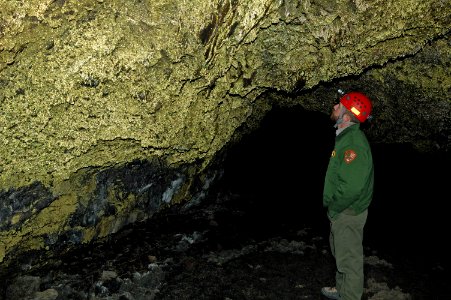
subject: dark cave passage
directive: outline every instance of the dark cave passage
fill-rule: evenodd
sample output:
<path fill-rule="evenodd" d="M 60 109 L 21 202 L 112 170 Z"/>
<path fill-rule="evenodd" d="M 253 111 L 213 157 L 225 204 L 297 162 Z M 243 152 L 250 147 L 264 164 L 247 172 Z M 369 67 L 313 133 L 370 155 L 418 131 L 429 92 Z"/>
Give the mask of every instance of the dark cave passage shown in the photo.
<path fill-rule="evenodd" d="M 249 200 L 250 211 L 243 228 L 267 233 L 294 226 L 309 225 L 326 238 L 329 228 L 326 212 L 322 205 L 322 193 L 324 177 L 330 154 L 333 149 L 335 130 L 328 115 L 315 112 L 307 112 L 300 108 L 281 109 L 277 107 L 266 116 L 258 130 L 245 138 L 231 150 L 224 166 L 225 171 L 224 176 L 227 188 Z M 420 263 L 449 264 L 448 254 L 450 250 L 445 239 L 447 235 L 447 216 L 446 203 L 449 198 L 447 187 L 449 183 L 450 157 L 447 153 L 435 154 L 420 154 L 408 145 L 398 145 L 376 144 L 369 139 L 372 149 L 375 168 L 375 190 L 365 230 L 365 245 L 384 254 L 399 259 L 407 258 L 416 260 Z"/>
<path fill-rule="evenodd" d="M 224 165 L 224 174 L 225 184 L 230 191 L 240 195 L 245 199 L 249 199 L 250 213 L 248 226 L 254 230 L 260 230 L 268 232 L 279 230 L 286 226 L 292 226 L 313 225 L 321 230 L 327 230 L 328 224 L 322 208 L 322 184 L 329 157 L 333 147 L 334 133 L 333 123 L 326 114 L 318 113 L 307 113 L 301 108 L 294 108 L 288 109 L 274 108 L 263 120 L 260 128 L 246 137 L 228 153 L 228 158 Z"/>

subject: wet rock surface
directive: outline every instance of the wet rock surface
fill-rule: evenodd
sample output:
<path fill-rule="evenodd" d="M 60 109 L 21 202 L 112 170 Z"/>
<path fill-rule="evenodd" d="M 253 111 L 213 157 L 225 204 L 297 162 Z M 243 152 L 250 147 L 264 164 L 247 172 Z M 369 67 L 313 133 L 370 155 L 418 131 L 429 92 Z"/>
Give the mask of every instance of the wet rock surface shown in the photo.
<path fill-rule="evenodd" d="M 328 223 L 312 222 L 300 212 L 299 218 L 283 218 L 283 213 L 272 211 L 251 197 L 222 192 L 195 207 L 174 207 L 157 215 L 149 221 L 128 227 L 106 240 L 63 255 L 47 266 L 32 272 L 23 272 L 1 279 L 0 299 L 185 299 L 321 299 L 320 287 L 334 283 L 334 261 L 330 254 L 327 241 Z M 366 277 L 364 299 L 446 299 L 449 271 L 445 266 L 432 266 L 426 261 L 419 263 L 407 255 L 402 258 L 383 254 L 374 248 L 365 247 L 365 272 Z"/>

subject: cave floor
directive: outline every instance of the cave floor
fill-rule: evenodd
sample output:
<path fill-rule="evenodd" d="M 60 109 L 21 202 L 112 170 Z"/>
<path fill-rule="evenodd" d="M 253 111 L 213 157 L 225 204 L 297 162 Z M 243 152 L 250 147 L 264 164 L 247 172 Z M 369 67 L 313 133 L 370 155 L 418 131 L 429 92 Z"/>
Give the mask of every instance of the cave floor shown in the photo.
<path fill-rule="evenodd" d="M 52 259 L 53 263 L 32 272 L 21 272 L 17 277 L 4 280 L 0 296 L 7 300 L 24 299 L 179 299 L 222 299 L 226 300 L 249 299 L 323 299 L 320 294 L 321 287 L 332 284 L 334 276 L 334 261 L 330 254 L 327 241 L 327 227 L 314 227 L 298 222 L 276 218 L 272 219 L 269 212 L 263 213 L 255 209 L 256 202 L 243 200 L 242 196 L 223 194 L 214 200 L 188 208 L 173 208 L 154 216 L 150 221 L 128 227 L 107 240 Z M 419 263 L 406 257 L 393 260 L 382 257 L 377 250 L 365 247 L 365 293 L 363 299 L 451 299 L 447 293 L 449 270 L 441 266 L 432 266 Z"/>

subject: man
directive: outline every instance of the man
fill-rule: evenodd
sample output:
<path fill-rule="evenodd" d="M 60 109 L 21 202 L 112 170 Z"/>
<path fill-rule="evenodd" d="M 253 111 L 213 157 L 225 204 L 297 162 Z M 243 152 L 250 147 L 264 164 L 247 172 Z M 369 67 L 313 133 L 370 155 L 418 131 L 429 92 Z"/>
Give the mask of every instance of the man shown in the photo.
<path fill-rule="evenodd" d="M 336 263 L 335 287 L 323 287 L 321 291 L 323 295 L 330 299 L 353 300 L 360 300 L 363 294 L 364 285 L 363 258 L 363 230 L 367 219 L 368 207 L 372 199 L 374 178 L 372 154 L 367 138 L 360 128 L 360 124 L 366 121 L 370 115 L 372 108 L 372 103 L 367 96 L 359 92 L 350 92 L 341 97 L 339 103 L 333 107 L 331 118 L 335 122 L 336 132 L 335 146 L 330 158 L 325 178 L 323 197 L 323 204 L 327 209 L 327 214 L 330 221 L 330 233 L 329 240 L 332 254 Z"/>

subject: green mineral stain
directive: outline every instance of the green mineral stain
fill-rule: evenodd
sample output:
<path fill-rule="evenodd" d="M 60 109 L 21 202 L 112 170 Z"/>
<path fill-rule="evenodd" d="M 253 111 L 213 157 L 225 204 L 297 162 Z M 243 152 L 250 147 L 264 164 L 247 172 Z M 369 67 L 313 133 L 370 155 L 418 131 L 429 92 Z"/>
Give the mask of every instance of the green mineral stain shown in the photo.
<path fill-rule="evenodd" d="M 25 251 L 43 249 L 45 245 L 42 236 L 48 234 L 56 234 L 60 233 L 65 229 L 64 225 L 69 216 L 74 212 L 78 205 L 76 196 L 72 194 L 63 195 L 54 201 L 47 207 L 45 208 L 28 220 L 26 226 L 22 226 L 18 229 L 12 229 L 8 231 L 4 231 L 0 232 L 0 263 L 11 248 L 21 245 L 19 246 Z"/>

